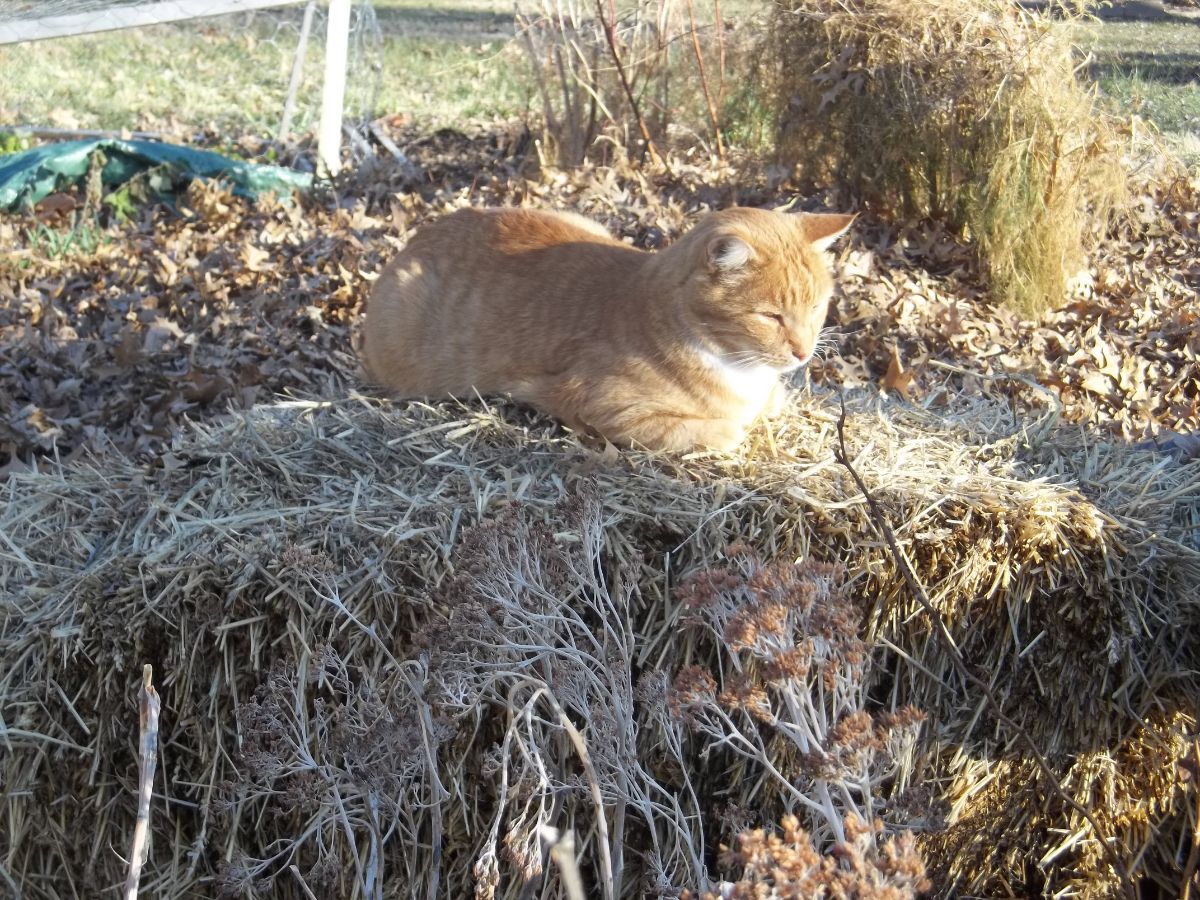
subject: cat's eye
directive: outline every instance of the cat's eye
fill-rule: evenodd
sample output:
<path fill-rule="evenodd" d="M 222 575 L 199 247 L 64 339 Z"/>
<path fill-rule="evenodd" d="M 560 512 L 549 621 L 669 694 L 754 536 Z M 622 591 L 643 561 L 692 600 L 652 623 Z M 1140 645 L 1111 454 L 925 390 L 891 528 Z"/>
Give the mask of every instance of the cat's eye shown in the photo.
<path fill-rule="evenodd" d="M 785 323 L 784 318 L 782 314 L 768 311 L 761 311 L 757 314 L 765 318 L 772 319 L 780 325 L 784 327 Z"/>

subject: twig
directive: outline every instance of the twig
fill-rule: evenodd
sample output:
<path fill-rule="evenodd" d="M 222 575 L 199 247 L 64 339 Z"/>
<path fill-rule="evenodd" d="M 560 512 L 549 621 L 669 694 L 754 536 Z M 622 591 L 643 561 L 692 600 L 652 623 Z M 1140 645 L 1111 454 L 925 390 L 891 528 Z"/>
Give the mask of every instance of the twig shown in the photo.
<path fill-rule="evenodd" d="M 608 0 L 608 10 L 606 14 L 603 0 L 597 0 L 597 5 L 602 25 L 612 58 L 625 94 L 630 105 L 647 150 L 653 163 L 669 169 L 665 161 L 658 152 L 651 137 L 628 77 L 616 40 L 616 15 L 615 0 Z"/>
<path fill-rule="evenodd" d="M 305 8 L 297 47 L 294 57 L 289 83 L 276 143 L 283 144 L 289 133 L 296 103 L 296 97 L 302 77 L 307 46 L 316 4 L 316 0 L 309 0 Z"/>
<path fill-rule="evenodd" d="M 147 664 L 143 668 L 142 686 L 139 693 L 140 758 L 138 810 L 129 862 L 129 869 L 124 890 L 125 900 L 137 900 L 141 870 L 147 857 L 150 814 L 150 809 L 157 758 L 160 706 L 160 701 L 152 682 L 153 671 L 151 665 Z"/>
<path fill-rule="evenodd" d="M 562 885 L 569 900 L 586 900 L 582 880 L 575 857 L 574 834 L 570 829 L 560 834 L 557 829 L 544 824 L 540 829 L 542 839 L 548 843 L 551 858 L 560 869 Z"/>
<path fill-rule="evenodd" d="M 718 45 L 718 82 L 717 105 L 723 107 L 726 95 L 726 50 L 725 29 L 719 0 L 714 0 L 714 14 Z"/>
<path fill-rule="evenodd" d="M 428 671 L 422 672 L 420 680 L 412 678 L 407 670 L 402 668 L 401 672 L 419 705 L 422 738 L 429 774 L 430 801 L 428 807 L 431 814 L 431 857 L 427 896 L 431 900 L 438 896 L 443 852 L 444 830 L 442 804 L 452 796 L 441 782 L 437 767 L 437 756 L 433 741 L 433 723 L 429 704 L 420 685 L 428 682 Z"/>
<path fill-rule="evenodd" d="M 375 156 L 375 152 L 368 142 L 360 135 L 357 128 L 353 127 L 348 123 L 343 123 L 343 133 L 350 144 L 359 155 L 360 159 L 368 159 Z"/>
<path fill-rule="evenodd" d="M 705 99 L 713 129 L 718 159 L 723 162 L 725 158 L 725 154 L 718 113 L 710 89 L 698 36 L 698 31 L 694 11 L 694 0 L 687 0 L 687 8 L 694 53 L 697 63 L 703 95 Z"/>
<path fill-rule="evenodd" d="M 305 896 L 309 900 L 317 900 L 315 895 L 304 880 L 297 865 L 291 864 L 288 868 L 300 886 Z"/>
<path fill-rule="evenodd" d="M 367 810 L 370 814 L 369 825 L 369 833 L 370 843 L 366 870 L 367 876 L 363 889 L 364 900 L 382 900 L 384 879 L 381 852 L 382 839 L 379 824 L 379 796 L 377 790 L 369 790 L 367 796 Z"/>
<path fill-rule="evenodd" d="M 840 394 L 841 412 L 837 423 L 838 445 L 834 448 L 835 459 L 847 470 L 867 504 L 871 521 L 884 539 L 909 591 L 932 622 L 937 640 L 947 652 L 953 666 L 960 676 L 982 693 L 994 716 L 1026 745 L 1039 771 L 1050 782 L 1059 798 L 1089 824 L 1104 850 L 1111 866 L 1120 879 L 1125 893 L 1132 900 L 1136 900 L 1137 892 L 1132 874 L 1122 862 L 1116 851 L 1103 836 L 1103 831 L 1091 812 L 1073 798 L 1064 790 L 1032 736 L 1005 713 L 988 683 L 970 671 L 956 645 L 945 620 L 929 599 L 898 544 L 894 533 L 877 501 L 849 459 L 845 439 L 846 408 L 845 395 Z"/>
<path fill-rule="evenodd" d="M 617 890 L 614 880 L 611 849 L 602 793 L 599 784 L 599 780 L 583 737 L 571 721 L 548 686 L 542 686 L 541 691 L 565 730 L 580 759 L 596 811 L 596 821 L 599 844 L 599 852 L 603 885 L 603 896 L 608 900 L 613 900 Z"/>
<path fill-rule="evenodd" d="M 396 144 L 381 126 L 379 121 L 374 121 L 369 124 L 368 129 L 372 135 L 391 155 L 401 168 L 405 176 L 412 179 L 419 179 L 419 172 L 407 156 Z"/>

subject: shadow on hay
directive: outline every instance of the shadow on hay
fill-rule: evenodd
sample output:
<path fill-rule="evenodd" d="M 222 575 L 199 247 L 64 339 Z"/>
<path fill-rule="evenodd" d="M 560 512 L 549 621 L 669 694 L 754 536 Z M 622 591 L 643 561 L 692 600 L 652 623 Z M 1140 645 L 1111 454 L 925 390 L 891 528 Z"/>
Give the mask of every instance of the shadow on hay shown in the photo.
<path fill-rule="evenodd" d="M 1101 895 L 1113 885 L 1097 853 L 955 675 L 904 591 L 852 487 L 831 456 L 833 411 L 821 399 L 800 397 L 776 432 L 759 434 L 745 457 L 674 460 L 589 452 L 540 419 L 472 407 L 381 406 L 365 401 L 279 404 L 217 423 L 199 423 L 159 467 L 109 457 L 11 478 L 3 493 L 0 582 L 9 594 L 0 632 L 0 712 L 4 725 L 5 876 L 36 898 L 121 882 L 124 867 L 110 847 L 123 847 L 133 819 L 135 691 L 142 663 L 156 666 L 163 702 L 163 794 L 156 798 L 155 841 L 143 884 L 165 897 L 203 891 L 302 896 L 299 880 L 329 894 L 462 895 L 481 883 L 508 897 L 548 876 L 536 824 L 575 828 L 588 883 L 597 884 L 600 836 L 585 768 L 539 684 L 548 685 L 603 774 L 614 860 L 628 890 L 692 886 L 721 871 L 714 848 L 744 826 L 769 826 L 788 810 L 783 791 L 764 770 L 659 717 L 648 673 L 673 679 L 691 665 L 726 680 L 733 659 L 688 616 L 678 585 L 695 571 L 729 569 L 731 542 L 749 541 L 763 560 L 839 562 L 873 656 L 869 709 L 878 715 L 913 704 L 929 718 L 877 790 L 889 825 L 916 827 L 939 895 L 1012 889 Z M 1038 428 L 1008 428 L 1006 412 L 970 400 L 940 416 L 857 398 L 849 429 L 852 452 L 969 662 L 999 685 L 1007 711 L 1035 736 L 1069 791 L 1118 832 L 1145 877 L 1169 883 L 1183 814 L 1174 765 L 1195 713 L 1199 502 L 1195 467 Z M 762 730 L 776 766 L 802 782 L 806 764 Z"/>

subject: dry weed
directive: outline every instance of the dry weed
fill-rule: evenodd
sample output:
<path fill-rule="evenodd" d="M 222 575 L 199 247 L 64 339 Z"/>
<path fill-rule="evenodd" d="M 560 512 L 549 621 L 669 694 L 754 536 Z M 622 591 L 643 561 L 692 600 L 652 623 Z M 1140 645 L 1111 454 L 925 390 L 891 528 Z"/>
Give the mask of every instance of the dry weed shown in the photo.
<path fill-rule="evenodd" d="M 575 167 L 587 161 L 605 163 L 620 157 L 664 163 L 671 129 L 688 129 L 696 122 L 695 137 L 706 143 L 711 156 L 724 157 L 721 107 L 724 101 L 726 45 L 719 0 L 714 0 L 711 23 L 701 20 L 692 1 L 684 7 L 678 0 L 643 0 L 620 10 L 609 0 L 589 4 L 576 0 L 542 0 L 532 9 L 517 11 L 518 36 L 528 59 L 542 107 L 540 151 L 541 163 Z M 707 116 L 708 128 L 698 125 Z"/>
<path fill-rule="evenodd" d="M 385 841 L 394 834 L 407 846 L 427 844 L 446 871 L 413 858 L 398 875 L 435 895 L 443 877 L 458 895 L 470 883 L 478 900 L 491 900 L 557 876 L 547 867 L 548 839 L 567 823 L 588 842 L 582 868 L 604 896 L 625 896 L 652 888 L 663 895 L 710 886 L 707 828 L 714 806 L 692 774 L 729 749 L 744 759 L 746 775 L 770 777 L 785 794 L 781 810 L 798 807 L 814 829 L 814 884 L 842 879 L 837 861 L 818 852 L 836 849 L 886 884 L 906 882 L 887 867 L 897 844 L 876 845 L 886 826 L 872 816 L 882 779 L 891 777 L 889 747 L 912 736 L 913 713 L 869 715 L 863 686 L 868 650 L 858 636 L 859 618 L 840 593 L 838 571 L 819 565 L 762 564 L 743 550 L 734 569 L 703 573 L 682 589 L 697 607 L 694 629 L 722 629 L 705 653 L 728 686 L 693 703 L 685 699 L 687 671 L 667 690 L 665 673 L 647 668 L 634 684 L 644 637 L 636 633 L 638 558 L 606 563 L 603 507 L 586 493 L 569 495 L 548 514 L 558 531 L 517 505 L 464 533 L 452 561 L 455 573 L 435 594 L 432 616 L 413 636 L 406 663 L 391 657 L 383 672 L 356 674 L 332 646 L 324 646 L 304 665 L 279 664 L 237 712 L 242 780 L 225 786 L 227 815 L 252 808 L 277 820 L 269 856 L 236 859 L 220 876 L 225 890 L 267 889 L 292 865 L 300 865 L 308 883 L 356 885 L 366 897 L 382 896 Z M 327 570 L 289 549 L 284 561 L 318 573 L 311 587 L 333 600 Z M 784 775 L 777 767 L 781 749 L 769 746 L 770 731 L 803 749 Z M 754 687 L 745 668 L 760 663 L 769 681 Z M 924 871 L 907 838 L 905 856 Z M 727 865 L 754 867 L 734 853 Z M 350 838 L 365 833 L 365 855 Z M 687 728 L 704 735 L 698 743 L 685 738 Z"/>
<path fill-rule="evenodd" d="M 703 894 L 704 900 L 821 900 L 826 897 L 843 900 L 907 900 L 931 888 L 912 835 L 908 833 L 890 839 L 877 851 L 875 847 L 873 830 L 860 820 L 849 818 L 844 825 L 848 838 L 836 857 L 819 854 L 795 816 L 786 816 L 781 823 L 782 835 L 769 834 L 760 828 L 739 834 L 736 848 L 724 848 L 722 859 L 725 865 L 742 867 L 743 873 L 737 882 L 723 884 L 718 892 Z"/>

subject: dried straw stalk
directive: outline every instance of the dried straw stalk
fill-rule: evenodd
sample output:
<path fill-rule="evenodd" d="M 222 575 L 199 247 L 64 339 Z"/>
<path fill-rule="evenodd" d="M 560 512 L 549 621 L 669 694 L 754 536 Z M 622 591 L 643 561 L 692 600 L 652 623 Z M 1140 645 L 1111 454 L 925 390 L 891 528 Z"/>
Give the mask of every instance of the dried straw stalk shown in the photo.
<path fill-rule="evenodd" d="M 160 710 L 161 706 L 157 692 L 152 683 L 153 667 L 147 663 L 143 668 L 142 683 L 139 691 L 140 761 L 137 817 L 129 860 L 129 871 L 125 882 L 124 893 L 126 900 L 136 900 L 143 866 L 146 860 L 149 848 L 150 810 L 157 759 Z"/>

